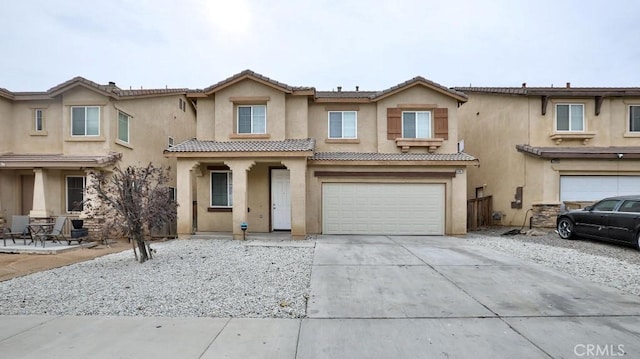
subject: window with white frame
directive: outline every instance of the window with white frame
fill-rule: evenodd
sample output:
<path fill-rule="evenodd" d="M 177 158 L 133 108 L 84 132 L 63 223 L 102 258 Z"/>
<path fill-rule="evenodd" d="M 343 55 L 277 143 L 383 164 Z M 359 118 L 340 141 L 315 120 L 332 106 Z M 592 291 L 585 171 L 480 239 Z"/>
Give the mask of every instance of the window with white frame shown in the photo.
<path fill-rule="evenodd" d="M 39 132 L 44 130 L 44 109 L 35 109 L 34 114 L 35 114 L 34 125 L 34 129 Z"/>
<path fill-rule="evenodd" d="M 73 212 L 81 212 L 83 209 L 84 194 L 85 184 L 85 176 L 66 176 L 66 211 L 70 213 Z"/>
<path fill-rule="evenodd" d="M 329 139 L 353 139 L 357 138 L 357 115 L 356 111 L 331 111 L 328 113 L 329 119 Z"/>
<path fill-rule="evenodd" d="M 118 140 L 123 141 L 121 142 L 129 143 L 129 136 L 130 138 L 129 129 L 130 121 L 131 117 L 125 113 L 121 111 L 118 111 Z"/>
<path fill-rule="evenodd" d="M 175 145 L 175 141 L 173 137 L 169 136 L 168 139 L 168 147 L 173 147 Z"/>
<path fill-rule="evenodd" d="M 237 134 L 266 134 L 266 105 L 253 105 L 247 106 L 243 105 L 237 107 Z"/>
<path fill-rule="evenodd" d="M 584 104 L 556 104 L 556 131 L 584 131 Z"/>
<path fill-rule="evenodd" d="M 629 131 L 632 132 L 640 132 L 640 105 L 630 105 L 629 108 Z"/>
<path fill-rule="evenodd" d="M 431 111 L 402 111 L 402 138 L 431 138 Z"/>
<path fill-rule="evenodd" d="M 71 108 L 71 132 L 72 136 L 100 136 L 100 106 L 75 106 Z"/>
<path fill-rule="evenodd" d="M 211 171 L 211 207 L 232 207 L 233 203 L 232 198 L 232 171 Z"/>

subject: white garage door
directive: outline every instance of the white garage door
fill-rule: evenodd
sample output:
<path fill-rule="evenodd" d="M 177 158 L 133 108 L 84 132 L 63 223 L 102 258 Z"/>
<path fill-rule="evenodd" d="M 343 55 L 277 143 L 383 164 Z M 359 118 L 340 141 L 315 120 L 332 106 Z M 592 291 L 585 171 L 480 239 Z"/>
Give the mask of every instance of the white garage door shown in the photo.
<path fill-rule="evenodd" d="M 560 201 L 595 201 L 603 198 L 621 195 L 640 194 L 640 176 L 560 176 Z"/>
<path fill-rule="evenodd" d="M 405 184 L 357 183 L 324 183 L 323 188 L 323 234 L 386 234 L 409 235 L 444 235 L 445 188 L 444 184 Z"/>

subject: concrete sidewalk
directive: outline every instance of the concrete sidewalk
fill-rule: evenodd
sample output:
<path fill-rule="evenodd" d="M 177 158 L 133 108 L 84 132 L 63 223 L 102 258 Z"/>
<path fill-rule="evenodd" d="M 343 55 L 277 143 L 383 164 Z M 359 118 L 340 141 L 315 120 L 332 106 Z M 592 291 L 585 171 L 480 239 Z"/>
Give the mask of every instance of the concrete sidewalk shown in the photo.
<path fill-rule="evenodd" d="M 573 277 L 481 247 L 469 245 L 462 239 L 442 237 L 336 236 L 318 236 L 311 279 L 311 292 L 306 319 L 83 317 L 0 316 L 0 357 L 15 358 L 373 358 L 528 358 L 640 357 L 640 297 Z"/>

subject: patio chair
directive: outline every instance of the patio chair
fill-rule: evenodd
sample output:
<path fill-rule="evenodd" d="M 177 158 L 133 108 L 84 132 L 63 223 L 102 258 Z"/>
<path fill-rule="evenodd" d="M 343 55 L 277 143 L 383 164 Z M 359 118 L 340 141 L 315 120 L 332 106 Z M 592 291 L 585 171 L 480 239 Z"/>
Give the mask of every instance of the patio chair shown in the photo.
<path fill-rule="evenodd" d="M 63 229 L 67 219 L 66 215 L 57 217 L 52 229 L 51 232 L 47 233 L 38 234 L 37 239 L 41 241 L 44 248 L 46 240 L 58 241 L 59 242 L 62 240 L 67 241 L 70 245 L 70 243 L 64 234 Z"/>
<path fill-rule="evenodd" d="M 28 231 L 29 216 L 23 215 L 13 215 L 12 218 L 11 228 L 5 228 L 5 233 L 3 237 L 4 246 L 6 246 L 6 240 L 10 238 L 15 245 L 15 239 L 23 239 L 24 245 L 26 245 L 26 238 L 32 240 L 29 230 Z"/>

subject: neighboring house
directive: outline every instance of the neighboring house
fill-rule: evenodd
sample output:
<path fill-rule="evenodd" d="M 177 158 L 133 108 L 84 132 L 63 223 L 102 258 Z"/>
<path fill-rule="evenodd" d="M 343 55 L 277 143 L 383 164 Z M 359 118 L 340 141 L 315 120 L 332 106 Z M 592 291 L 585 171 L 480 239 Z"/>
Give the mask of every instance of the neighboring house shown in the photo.
<path fill-rule="evenodd" d="M 303 238 L 308 234 L 396 234 L 429 235 L 462 234 L 466 233 L 467 168 L 478 164 L 474 157 L 458 151 L 458 107 L 467 100 L 467 95 L 418 77 L 383 91 L 317 91 L 311 87 L 292 87 L 247 70 L 203 90 L 191 91 L 186 96 L 197 105 L 197 137 L 167 149 L 164 156 L 177 159 L 178 233 L 183 234 L 217 231 L 232 232 L 236 238 L 242 238 L 241 223 L 247 223 L 249 232 L 291 231 L 292 238 Z"/>
<path fill-rule="evenodd" d="M 532 88 L 524 85 L 519 88 L 503 88 L 458 87 L 454 89 L 469 95 L 469 101 L 458 111 L 460 131 L 467 152 L 480 159 L 481 165 L 468 171 L 468 198 L 492 195 L 495 223 L 514 226 L 527 225 L 530 216 L 534 226 L 555 227 L 555 217 L 562 207 L 577 207 L 608 196 L 640 193 L 640 88 L 572 88 L 568 83 L 566 87 Z"/>
<path fill-rule="evenodd" d="M 10 220 L 12 215 L 30 215 L 33 219 L 60 215 L 79 216 L 83 210 L 84 189 L 95 171 L 109 170 L 116 163 L 121 166 L 154 164 L 175 167 L 175 160 L 166 159 L 161 152 L 172 142 L 180 142 L 195 135 L 195 106 L 186 96 L 187 89 L 154 89 L 126 90 L 118 88 L 114 83 L 100 85 L 79 76 L 43 92 L 16 92 L 0 89 L 0 200 L 0 217 Z"/>

